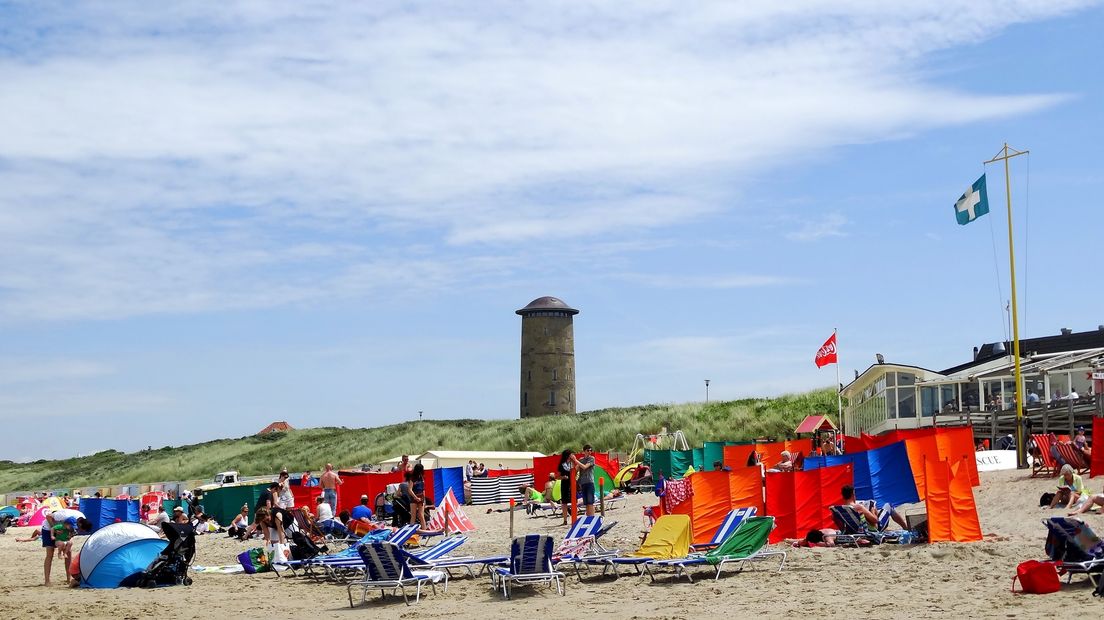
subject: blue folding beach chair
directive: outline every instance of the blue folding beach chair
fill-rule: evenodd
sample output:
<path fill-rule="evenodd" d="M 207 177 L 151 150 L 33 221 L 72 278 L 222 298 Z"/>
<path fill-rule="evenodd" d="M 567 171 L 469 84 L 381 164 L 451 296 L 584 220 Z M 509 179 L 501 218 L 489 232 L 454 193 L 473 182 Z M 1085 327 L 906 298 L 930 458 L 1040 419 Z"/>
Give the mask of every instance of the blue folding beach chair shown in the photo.
<path fill-rule="evenodd" d="M 411 556 L 395 544 L 386 542 L 376 542 L 369 544 L 362 544 L 357 547 L 357 552 L 365 567 L 366 579 L 348 584 L 347 590 L 351 607 L 355 607 L 352 595 L 353 588 L 362 588 L 361 604 L 365 602 L 368 590 L 379 589 L 383 598 L 388 591 L 400 590 L 406 604 L 411 604 L 405 588 L 414 586 L 416 595 L 415 602 L 419 602 L 424 583 L 429 583 L 435 594 L 435 583 L 443 580 L 446 592 L 448 584 L 448 575 L 446 571 L 416 569 L 411 567 L 410 562 Z"/>
<path fill-rule="evenodd" d="M 1060 563 L 1059 568 L 1069 576 L 1067 582 L 1072 580 L 1073 574 L 1086 574 L 1095 587 L 1099 582 L 1100 576 L 1104 569 L 1104 543 L 1087 524 L 1078 519 L 1067 517 L 1052 517 L 1042 522 L 1049 529 L 1045 549 L 1049 558 Z"/>
<path fill-rule="evenodd" d="M 360 573 L 363 569 L 363 564 L 357 550 L 360 545 L 367 544 L 384 541 L 401 546 L 405 545 L 418 531 L 418 524 L 409 524 L 388 535 L 378 531 L 369 533 L 363 536 L 357 544 L 337 553 L 319 556 L 299 561 L 289 561 L 277 564 L 291 568 L 294 574 L 298 570 L 303 570 L 305 575 L 319 579 L 323 578 L 340 581 Z"/>
<path fill-rule="evenodd" d="M 544 535 L 531 534 L 513 539 L 511 546 L 511 553 L 507 567 L 494 567 L 491 571 L 492 587 L 496 590 L 501 589 L 505 598 L 509 599 L 511 595 L 511 587 L 515 585 L 529 585 L 547 583 L 550 587 L 555 586 L 559 594 L 565 595 L 565 585 L 564 574 L 555 570 L 553 566 L 553 541 L 551 537 Z"/>
<path fill-rule="evenodd" d="M 836 536 L 836 545 L 857 545 L 861 539 L 870 543 L 879 544 L 884 542 L 898 540 L 900 532 L 887 532 L 882 529 L 888 526 L 892 513 L 892 507 L 886 503 L 879 518 L 879 529 L 873 529 L 864 517 L 851 506 L 839 505 L 828 507 L 840 534 Z"/>

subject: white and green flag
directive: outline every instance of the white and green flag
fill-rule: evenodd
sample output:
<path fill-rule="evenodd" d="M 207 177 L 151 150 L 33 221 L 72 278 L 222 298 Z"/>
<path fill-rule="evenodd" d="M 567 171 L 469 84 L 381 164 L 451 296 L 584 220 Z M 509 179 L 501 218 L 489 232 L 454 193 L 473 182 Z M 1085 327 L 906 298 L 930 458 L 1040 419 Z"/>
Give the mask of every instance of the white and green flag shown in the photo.
<path fill-rule="evenodd" d="M 986 178 L 984 173 L 955 203 L 955 211 L 958 224 L 965 225 L 988 213 L 989 209 L 986 186 Z"/>

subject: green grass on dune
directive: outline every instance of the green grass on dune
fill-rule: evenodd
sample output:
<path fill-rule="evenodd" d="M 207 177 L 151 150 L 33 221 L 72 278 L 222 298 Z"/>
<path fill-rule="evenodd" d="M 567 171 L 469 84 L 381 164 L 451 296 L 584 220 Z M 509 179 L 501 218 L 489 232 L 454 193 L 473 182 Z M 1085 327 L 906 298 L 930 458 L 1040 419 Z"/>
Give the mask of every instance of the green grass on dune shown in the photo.
<path fill-rule="evenodd" d="M 830 389 L 771 398 L 703 403 L 661 404 L 599 410 L 576 415 L 513 420 L 453 420 L 410 422 L 369 429 L 317 428 L 278 433 L 263 437 L 252 436 L 125 454 L 111 449 L 88 457 L 28 463 L 0 462 L 0 492 L 204 479 L 220 471 L 235 469 L 246 475 L 270 474 L 286 466 L 290 471 L 320 470 L 326 461 L 342 467 L 377 462 L 404 453 L 415 455 L 431 449 L 537 451 L 548 455 L 589 442 L 599 450 L 630 451 L 636 433 L 655 433 L 662 427 L 683 431 L 693 447 L 700 447 L 704 441 L 729 440 L 738 441 L 761 437 L 781 437 L 791 432 L 805 415 L 836 411 L 836 394 Z"/>

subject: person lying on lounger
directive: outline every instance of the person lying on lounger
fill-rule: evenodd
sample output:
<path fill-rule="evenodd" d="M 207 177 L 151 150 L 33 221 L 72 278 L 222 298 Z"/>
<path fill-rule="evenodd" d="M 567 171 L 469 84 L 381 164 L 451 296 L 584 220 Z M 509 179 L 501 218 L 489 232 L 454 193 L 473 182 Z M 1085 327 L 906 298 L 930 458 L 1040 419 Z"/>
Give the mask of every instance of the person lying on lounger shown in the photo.
<path fill-rule="evenodd" d="M 841 495 L 843 500 L 842 504 L 846 506 L 850 506 L 872 526 L 876 529 L 878 528 L 880 514 L 876 507 L 872 509 L 862 502 L 856 502 L 854 488 L 850 485 L 844 485 L 841 490 Z M 901 515 L 889 507 L 891 519 L 895 522 L 903 529 L 908 529 L 906 522 Z"/>

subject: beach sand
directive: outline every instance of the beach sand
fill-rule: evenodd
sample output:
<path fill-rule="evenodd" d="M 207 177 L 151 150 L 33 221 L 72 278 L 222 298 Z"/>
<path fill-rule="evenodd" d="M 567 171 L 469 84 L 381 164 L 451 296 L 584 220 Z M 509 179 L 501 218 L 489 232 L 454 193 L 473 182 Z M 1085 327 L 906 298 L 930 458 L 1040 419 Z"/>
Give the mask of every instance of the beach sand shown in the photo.
<path fill-rule="evenodd" d="M 418 605 L 406 607 L 398 597 L 380 603 L 377 592 L 365 606 L 349 609 L 345 587 L 291 577 L 277 578 L 271 574 L 195 574 L 193 585 L 144 590 L 131 589 L 99 590 L 65 588 L 60 569 L 51 588 L 42 587 L 42 548 L 38 542 L 16 543 L 14 538 L 29 535 L 29 528 L 12 528 L 0 541 L 0 618 L 57 617 L 168 618 L 351 617 L 491 618 L 522 613 L 549 618 L 594 614 L 622 618 L 678 618 L 829 615 L 841 613 L 847 617 L 894 618 L 960 617 L 965 618 L 1054 617 L 1095 603 L 1088 579 L 1079 575 L 1058 594 L 1020 595 L 1009 592 L 1017 563 L 1044 557 L 1045 530 L 1040 519 L 1055 513 L 1037 507 L 1039 495 L 1055 486 L 1053 479 L 1032 479 L 1022 471 L 981 473 L 981 486 L 975 489 L 985 542 L 901 546 L 889 545 L 858 549 L 783 549 L 790 553 L 783 573 L 774 573 L 765 562 L 757 570 L 725 576 L 715 583 L 702 568 L 692 584 L 661 576 L 656 583 L 633 576 L 568 578 L 566 598 L 544 588 L 520 588 L 509 602 L 491 590 L 488 578 L 456 577 L 447 591 L 429 595 Z M 476 507 L 465 507 L 477 527 L 465 549 L 470 554 L 504 554 L 509 548 L 509 515 Z M 607 518 L 620 522 L 603 540 L 607 545 L 627 551 L 637 548 L 643 527 L 642 506 L 656 501 L 651 494 L 630 497 L 626 506 L 608 512 Z M 253 545 L 214 534 L 199 537 L 196 565 L 231 565 L 237 553 Z M 515 514 L 516 533 L 547 533 L 559 539 L 565 530 L 558 520 Z M 1090 513 L 1085 520 L 1099 531 L 1104 531 L 1104 517 Z M 1101 481 L 1089 481 L 1088 487 L 1099 492 Z"/>

